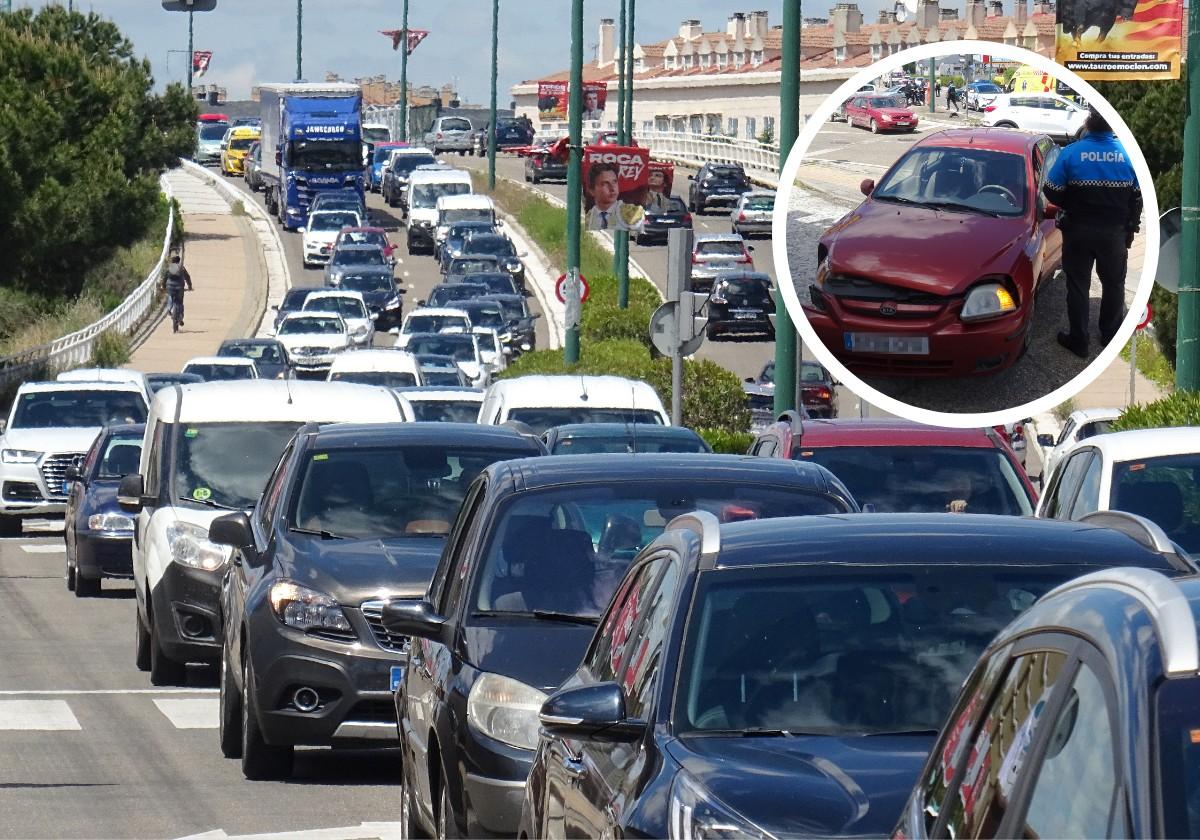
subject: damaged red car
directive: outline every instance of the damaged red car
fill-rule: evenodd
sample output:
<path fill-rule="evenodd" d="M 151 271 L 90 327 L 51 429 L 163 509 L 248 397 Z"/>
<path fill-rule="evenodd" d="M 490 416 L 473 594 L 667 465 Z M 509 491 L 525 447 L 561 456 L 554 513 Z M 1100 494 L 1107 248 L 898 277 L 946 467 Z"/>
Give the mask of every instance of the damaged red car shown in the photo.
<path fill-rule="evenodd" d="M 1062 237 L 1054 222 L 1059 209 L 1042 197 L 1041 183 L 1060 150 L 1048 136 L 1008 129 L 966 128 L 940 131 L 918 141 L 878 181 L 863 180 L 864 201 L 823 233 L 818 244 L 816 275 L 807 292 L 800 290 L 806 316 L 826 347 L 851 370 L 860 375 L 915 377 L 955 377 L 998 372 L 1015 363 L 1029 344 L 1037 291 L 1061 267 Z"/>

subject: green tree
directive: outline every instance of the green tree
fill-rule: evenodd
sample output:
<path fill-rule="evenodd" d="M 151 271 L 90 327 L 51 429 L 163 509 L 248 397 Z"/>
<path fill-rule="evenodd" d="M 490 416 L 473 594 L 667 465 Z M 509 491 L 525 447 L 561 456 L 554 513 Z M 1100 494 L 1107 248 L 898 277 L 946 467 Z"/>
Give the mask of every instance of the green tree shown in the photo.
<path fill-rule="evenodd" d="M 6 254 L 0 284 L 50 297 L 77 297 L 87 268 L 117 247 L 131 244 L 152 222 L 158 200 L 158 175 L 194 149 L 197 106 L 181 85 L 170 85 L 162 95 L 154 94 L 149 62 L 135 57 L 133 45 L 114 24 L 95 14 L 71 13 L 55 4 L 35 12 L 26 8 L 0 17 L 0 253 Z"/>

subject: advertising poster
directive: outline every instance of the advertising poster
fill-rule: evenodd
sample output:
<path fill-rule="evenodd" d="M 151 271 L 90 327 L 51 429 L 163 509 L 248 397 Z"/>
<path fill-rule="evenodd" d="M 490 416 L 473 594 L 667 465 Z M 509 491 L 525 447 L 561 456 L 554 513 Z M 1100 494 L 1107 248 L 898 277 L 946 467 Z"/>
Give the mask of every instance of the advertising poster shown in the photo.
<path fill-rule="evenodd" d="M 547 82 L 543 81 L 538 83 L 538 108 L 540 120 L 544 122 L 555 121 L 565 121 L 567 117 L 568 95 L 568 82 L 564 81 L 559 82 L 555 81 Z"/>
<path fill-rule="evenodd" d="M 1182 21 L 1185 0 L 1057 0 L 1056 61 L 1088 80 L 1159 80 L 1179 78 L 1182 41 Z"/>
<path fill-rule="evenodd" d="M 647 191 L 643 206 L 649 211 L 666 211 L 670 206 L 669 198 L 672 194 L 674 165 L 668 162 L 656 161 L 648 162 Z"/>
<path fill-rule="evenodd" d="M 644 147 L 604 145 L 590 145 L 584 148 L 583 166 L 585 226 L 589 230 L 614 230 L 640 231 L 644 220 L 644 205 L 646 201 L 650 168 L 649 150 Z"/>
<path fill-rule="evenodd" d="M 598 121 L 603 119 L 606 105 L 607 93 L 607 84 L 603 82 L 586 82 L 584 88 L 582 119 L 586 121 Z"/>

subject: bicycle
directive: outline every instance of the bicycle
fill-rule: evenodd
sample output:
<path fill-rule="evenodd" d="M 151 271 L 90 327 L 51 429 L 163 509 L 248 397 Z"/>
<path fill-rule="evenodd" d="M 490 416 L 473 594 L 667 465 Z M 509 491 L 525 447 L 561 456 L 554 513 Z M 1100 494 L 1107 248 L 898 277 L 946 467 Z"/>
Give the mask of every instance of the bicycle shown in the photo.
<path fill-rule="evenodd" d="M 183 299 L 183 288 L 177 291 L 169 292 L 168 314 L 172 321 L 173 332 L 177 333 L 180 327 L 183 323 L 184 310 Z"/>

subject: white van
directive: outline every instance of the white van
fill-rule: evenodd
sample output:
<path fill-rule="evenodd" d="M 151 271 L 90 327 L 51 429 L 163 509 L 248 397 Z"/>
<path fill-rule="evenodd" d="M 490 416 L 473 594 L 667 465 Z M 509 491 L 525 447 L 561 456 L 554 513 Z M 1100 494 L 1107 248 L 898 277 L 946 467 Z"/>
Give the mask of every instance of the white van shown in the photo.
<path fill-rule="evenodd" d="M 334 358 L 328 377 L 329 381 L 337 381 L 391 388 L 419 386 L 423 384 L 419 364 L 413 355 L 405 351 L 393 349 L 368 349 L 352 353 L 340 354 Z"/>
<path fill-rule="evenodd" d="M 438 200 L 444 196 L 456 196 L 473 194 L 472 176 L 466 171 L 447 168 L 418 168 L 410 174 L 407 191 L 407 241 L 408 251 L 411 255 L 421 249 L 432 254 L 435 244 L 435 231 L 438 221 Z"/>
<path fill-rule="evenodd" d="M 529 426 L 539 435 L 551 427 L 571 423 L 610 422 L 670 425 L 670 417 L 654 389 L 645 382 L 615 376 L 529 375 L 495 382 L 486 390 L 479 415 L 479 423 L 498 425 L 511 421 L 518 421 Z"/>
<path fill-rule="evenodd" d="M 493 226 L 497 226 L 496 210 L 491 198 L 484 195 L 467 194 L 467 195 L 444 196 L 438 199 L 436 204 L 437 222 L 435 237 L 435 251 L 440 254 L 440 247 L 444 242 L 448 234 L 450 226 L 459 222 L 485 222 Z"/>
<path fill-rule="evenodd" d="M 286 380 L 250 380 L 171 386 L 158 391 L 149 411 L 138 473 L 124 477 L 119 487 L 118 501 L 123 510 L 136 515 L 132 555 L 136 597 L 136 661 L 156 685 L 183 683 L 187 661 L 216 661 L 220 656 L 222 629 L 219 624 L 221 582 L 232 551 L 207 540 L 210 521 L 228 511 L 253 508 L 287 445 L 298 429 L 308 423 L 352 422 L 385 423 L 411 420 L 407 407 L 389 390 L 364 385 Z"/>

